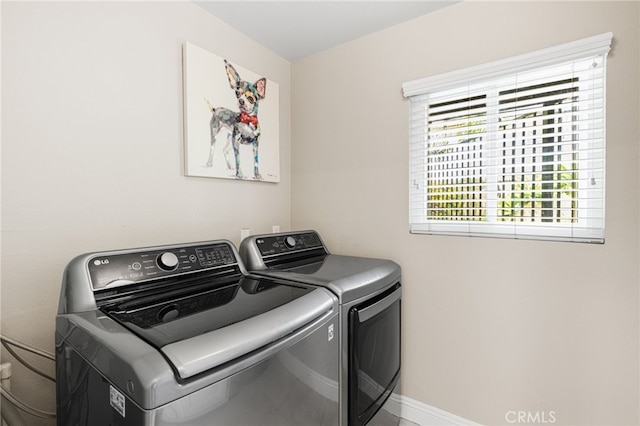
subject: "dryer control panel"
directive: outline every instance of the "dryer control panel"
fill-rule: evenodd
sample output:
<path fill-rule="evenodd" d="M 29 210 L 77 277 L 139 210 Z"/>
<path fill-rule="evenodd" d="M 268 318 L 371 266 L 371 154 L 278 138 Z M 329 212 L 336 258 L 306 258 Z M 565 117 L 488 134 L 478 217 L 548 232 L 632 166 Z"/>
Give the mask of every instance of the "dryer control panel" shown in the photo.
<path fill-rule="evenodd" d="M 97 290 L 136 283 L 143 281 L 205 270 L 238 263 L 233 250 L 227 243 L 220 243 L 210 245 L 165 247 L 138 251 L 97 254 L 89 259 L 87 265 L 93 290 Z"/>
<path fill-rule="evenodd" d="M 318 248 L 324 248 L 323 244 L 318 235 L 314 232 L 303 232 L 305 233 L 282 234 L 259 237 L 255 239 L 256 246 L 263 257 Z"/>

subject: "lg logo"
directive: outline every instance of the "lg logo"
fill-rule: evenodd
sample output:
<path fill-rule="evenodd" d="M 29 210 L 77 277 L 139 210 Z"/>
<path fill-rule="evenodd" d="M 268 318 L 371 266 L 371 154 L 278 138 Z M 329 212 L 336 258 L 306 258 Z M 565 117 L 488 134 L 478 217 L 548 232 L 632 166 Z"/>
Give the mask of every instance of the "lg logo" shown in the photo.
<path fill-rule="evenodd" d="M 508 411 L 505 415 L 505 420 L 510 424 L 554 424 L 556 421 L 556 415 L 555 411 L 538 411 L 534 412 L 528 411 Z"/>
<path fill-rule="evenodd" d="M 97 266 L 109 264 L 109 260 L 107 259 L 97 259 L 92 263 Z"/>

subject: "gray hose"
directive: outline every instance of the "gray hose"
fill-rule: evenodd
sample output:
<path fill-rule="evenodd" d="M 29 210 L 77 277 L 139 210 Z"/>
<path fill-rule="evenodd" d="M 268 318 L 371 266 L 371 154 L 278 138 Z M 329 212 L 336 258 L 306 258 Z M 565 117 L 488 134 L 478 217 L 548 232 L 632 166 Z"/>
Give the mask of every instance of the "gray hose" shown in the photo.
<path fill-rule="evenodd" d="M 22 402 L 14 396 L 11 392 L 4 388 L 4 386 L 0 386 L 0 394 L 2 397 L 2 401 L 7 401 L 15 408 L 17 408 L 29 414 L 40 418 L 51 419 L 56 418 L 56 413 L 45 412 L 34 408 Z"/>
<path fill-rule="evenodd" d="M 26 426 L 26 424 L 22 418 L 17 408 L 8 400 L 3 396 L 1 398 L 0 413 L 2 420 L 6 422 L 7 426 Z"/>

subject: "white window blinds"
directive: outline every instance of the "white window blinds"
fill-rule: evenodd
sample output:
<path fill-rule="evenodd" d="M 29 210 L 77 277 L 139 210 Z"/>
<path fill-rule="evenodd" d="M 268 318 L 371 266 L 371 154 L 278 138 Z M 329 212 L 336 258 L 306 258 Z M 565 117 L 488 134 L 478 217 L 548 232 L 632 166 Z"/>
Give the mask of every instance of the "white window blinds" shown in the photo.
<path fill-rule="evenodd" d="M 613 35 L 608 34 L 461 71 L 406 83 L 402 86 L 410 101 L 410 231 L 416 233 L 486 236 L 592 242 L 604 242 L 605 150 L 605 92 L 606 58 Z"/>

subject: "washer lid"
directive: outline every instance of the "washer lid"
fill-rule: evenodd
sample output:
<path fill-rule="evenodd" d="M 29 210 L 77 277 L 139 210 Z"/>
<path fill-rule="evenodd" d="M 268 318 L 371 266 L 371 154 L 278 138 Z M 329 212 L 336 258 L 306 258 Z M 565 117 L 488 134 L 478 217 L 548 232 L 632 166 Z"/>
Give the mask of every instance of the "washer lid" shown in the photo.
<path fill-rule="evenodd" d="M 240 357 L 289 335 L 318 319 L 333 311 L 335 300 L 326 290 L 317 288 L 311 292 L 284 305 L 261 314 L 191 338 L 164 346 L 161 350 L 174 365 L 180 377 L 185 379 Z"/>
<path fill-rule="evenodd" d="M 190 277 L 162 292 L 148 292 L 103 305 L 99 308 L 130 331 L 162 352 L 170 360 L 181 379 L 185 379 L 204 371 L 218 366 L 284 337 L 333 310 L 337 302 L 330 292 L 310 286 L 278 283 L 268 279 L 256 279 L 238 275 L 222 278 L 214 274 L 206 274 Z"/>

